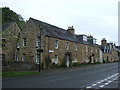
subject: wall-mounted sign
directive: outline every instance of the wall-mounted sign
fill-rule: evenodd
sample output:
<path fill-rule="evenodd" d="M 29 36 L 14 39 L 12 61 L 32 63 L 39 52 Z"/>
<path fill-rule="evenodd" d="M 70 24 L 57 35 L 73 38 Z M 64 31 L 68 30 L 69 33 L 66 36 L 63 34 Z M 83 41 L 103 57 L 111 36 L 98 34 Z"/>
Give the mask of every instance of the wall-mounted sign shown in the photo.
<path fill-rule="evenodd" d="M 50 54 L 51 53 L 55 52 L 53 50 L 49 50 Z"/>

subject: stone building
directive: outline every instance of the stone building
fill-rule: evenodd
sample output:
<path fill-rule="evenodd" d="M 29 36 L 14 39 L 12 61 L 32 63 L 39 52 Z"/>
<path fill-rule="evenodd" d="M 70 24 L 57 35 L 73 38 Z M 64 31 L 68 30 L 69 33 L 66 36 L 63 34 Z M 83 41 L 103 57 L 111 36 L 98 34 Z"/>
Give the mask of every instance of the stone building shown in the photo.
<path fill-rule="evenodd" d="M 58 66 L 65 67 L 70 67 L 77 64 L 88 63 L 96 63 L 101 62 L 99 63 L 108 62 L 117 61 L 118 59 L 118 52 L 114 45 L 112 43 L 108 43 L 104 38 L 102 41 L 102 45 L 95 44 L 97 40 L 92 36 L 89 36 L 82 34 L 79 35 L 75 34 L 75 30 L 72 25 L 66 30 L 35 19 L 31 18 L 30 18 L 25 25 L 24 29 L 20 30 L 18 26 L 15 22 L 6 24 L 3 24 L 3 28 L 2 47 L 3 69 L 8 70 L 25 70 L 38 69 L 39 64 L 42 69 L 50 68 Z"/>
<path fill-rule="evenodd" d="M 118 53 L 119 53 L 118 49 L 116 48 L 115 44 L 111 43 L 107 43 L 107 41 L 104 37 L 101 41 L 101 43 L 100 47 L 103 53 L 103 62 L 109 62 L 118 61 L 119 59 Z"/>
<path fill-rule="evenodd" d="M 2 51 L 1 55 L 3 64 L 3 66 L 5 66 L 9 67 L 9 65 L 14 65 L 9 63 L 15 63 L 15 61 L 18 61 L 18 46 L 20 31 L 21 31 L 17 24 L 15 23 L 17 22 L 12 22 L 10 23 L 6 23 L 2 25 L 2 44 L 1 42 L 2 47 Z"/>
<path fill-rule="evenodd" d="M 35 64 L 36 62 L 36 65 L 40 63 L 42 68 L 47 68 L 51 66 L 59 66 L 63 65 L 64 66 L 69 67 L 73 65 L 73 63 L 92 63 L 99 62 L 100 59 L 99 56 L 100 49 L 96 43 L 96 39 L 91 36 L 81 35 L 77 35 L 73 32 L 75 32 L 75 30 L 72 25 L 70 28 L 69 26 L 67 30 L 65 30 L 63 29 L 46 23 L 32 18 L 30 18 L 26 24 L 20 35 L 21 40 L 20 41 L 20 56 L 19 60 L 22 61 L 30 62 Z"/>

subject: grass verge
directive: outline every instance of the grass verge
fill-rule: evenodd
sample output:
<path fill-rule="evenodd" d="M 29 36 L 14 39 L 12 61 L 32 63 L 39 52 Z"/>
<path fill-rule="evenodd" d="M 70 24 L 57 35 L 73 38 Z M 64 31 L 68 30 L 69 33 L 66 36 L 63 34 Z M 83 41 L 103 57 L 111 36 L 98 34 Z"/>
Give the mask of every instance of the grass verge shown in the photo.
<path fill-rule="evenodd" d="M 95 63 L 87 63 L 89 64 L 85 63 L 81 64 L 75 63 L 72 65 L 77 67 L 81 66 L 90 65 L 100 64 L 102 63 L 97 62 Z"/>
<path fill-rule="evenodd" d="M 34 75 L 38 75 L 42 73 L 38 72 L 32 72 L 28 71 L 30 72 L 2 72 L 2 76 L 3 78 L 6 77 L 12 77 L 25 76 Z"/>

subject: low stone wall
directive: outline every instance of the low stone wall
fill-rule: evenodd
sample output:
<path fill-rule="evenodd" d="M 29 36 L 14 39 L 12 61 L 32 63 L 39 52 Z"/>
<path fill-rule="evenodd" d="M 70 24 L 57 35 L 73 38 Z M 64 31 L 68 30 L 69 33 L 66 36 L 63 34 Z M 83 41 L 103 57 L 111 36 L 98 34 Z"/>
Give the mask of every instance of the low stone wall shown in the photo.
<path fill-rule="evenodd" d="M 38 69 L 38 65 L 34 64 L 36 63 L 28 62 L 24 62 L 20 61 L 22 62 L 14 61 L 3 61 L 2 64 L 2 71 L 20 71 L 33 70 L 37 70 Z"/>

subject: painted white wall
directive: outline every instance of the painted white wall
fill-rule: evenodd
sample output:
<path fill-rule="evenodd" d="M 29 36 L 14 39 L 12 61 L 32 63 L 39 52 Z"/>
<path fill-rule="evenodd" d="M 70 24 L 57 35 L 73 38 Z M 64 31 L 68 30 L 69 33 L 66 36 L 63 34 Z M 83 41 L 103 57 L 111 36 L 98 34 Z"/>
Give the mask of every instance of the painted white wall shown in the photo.
<path fill-rule="evenodd" d="M 103 63 L 103 53 L 101 49 L 100 52 L 100 63 Z"/>

